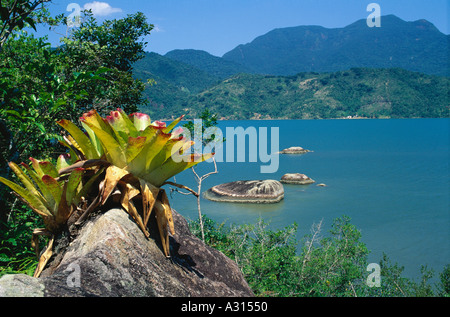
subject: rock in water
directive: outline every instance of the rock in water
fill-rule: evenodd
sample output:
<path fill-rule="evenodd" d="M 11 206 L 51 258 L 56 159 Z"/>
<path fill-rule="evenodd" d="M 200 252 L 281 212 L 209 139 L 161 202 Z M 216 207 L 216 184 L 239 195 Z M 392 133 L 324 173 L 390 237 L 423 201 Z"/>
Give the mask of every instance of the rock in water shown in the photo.
<path fill-rule="evenodd" d="M 279 181 L 273 180 L 253 180 L 251 181 L 237 181 L 218 185 L 211 188 L 204 193 L 205 198 L 213 201 L 241 203 L 273 203 L 280 202 L 284 197 L 284 190 L 283 186 Z"/>
<path fill-rule="evenodd" d="M 304 154 L 311 151 L 305 149 L 301 147 L 292 147 L 285 149 L 280 152 L 282 154 Z"/>
<path fill-rule="evenodd" d="M 173 215 L 176 234 L 170 238 L 171 259 L 166 258 L 163 253 L 155 221 L 150 221 L 150 239 L 147 239 L 138 227 L 122 209 L 112 209 L 85 224 L 58 261 L 54 260 L 38 279 L 22 275 L 5 275 L 0 280 L 0 296 L 35 296 L 58 297 L 79 296 L 122 297 L 213 297 L 229 297 L 254 296 L 235 262 L 220 252 L 207 246 L 200 240 L 191 234 L 186 220 L 174 210 Z"/>
<path fill-rule="evenodd" d="M 316 182 L 304 174 L 296 173 L 289 173 L 284 175 L 283 175 L 281 179 L 281 183 L 292 184 L 297 184 L 302 185 L 311 184 Z"/>

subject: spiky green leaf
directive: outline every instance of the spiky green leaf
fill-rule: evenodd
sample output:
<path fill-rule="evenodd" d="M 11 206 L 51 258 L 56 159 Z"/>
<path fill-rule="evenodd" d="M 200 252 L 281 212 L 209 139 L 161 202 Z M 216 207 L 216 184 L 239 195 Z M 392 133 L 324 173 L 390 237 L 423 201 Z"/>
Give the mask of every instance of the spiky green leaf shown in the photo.
<path fill-rule="evenodd" d="M 64 119 L 56 122 L 61 126 L 70 134 L 79 146 L 86 158 L 91 159 L 96 159 L 100 158 L 100 156 L 90 140 L 75 124 L 68 120 Z"/>
<path fill-rule="evenodd" d="M 70 206 L 73 202 L 73 200 L 76 196 L 79 191 L 79 186 L 81 182 L 84 171 L 84 169 L 82 168 L 76 168 L 70 175 L 68 181 L 67 180 L 66 196 L 66 200 L 68 205 Z"/>
<path fill-rule="evenodd" d="M 41 199 L 37 196 L 32 194 L 28 189 L 24 188 L 9 180 L 2 177 L 0 177 L 0 181 L 4 184 L 9 187 L 20 196 L 33 211 L 42 216 L 47 217 L 52 215 L 51 213 L 43 203 Z"/>
<path fill-rule="evenodd" d="M 121 168 L 125 167 L 126 163 L 126 159 L 125 150 L 123 146 L 115 139 L 113 135 L 102 129 L 86 121 L 86 124 L 92 129 L 95 134 L 100 140 L 103 145 L 107 159 L 113 164 Z"/>
<path fill-rule="evenodd" d="M 58 207 L 61 200 L 62 190 L 62 185 L 56 181 L 56 179 L 48 175 L 44 175 L 42 178 L 43 183 L 46 185 L 56 204 Z M 50 211 L 53 213 L 56 217 L 57 212 L 57 208 Z"/>
<path fill-rule="evenodd" d="M 142 176 L 145 180 L 153 184 L 159 188 L 165 181 L 187 169 L 194 166 L 199 163 L 209 159 L 215 154 L 211 154 L 201 155 L 195 155 L 195 154 L 184 156 L 180 162 L 175 162 L 170 156 L 165 163 L 157 168 L 151 172 Z"/>

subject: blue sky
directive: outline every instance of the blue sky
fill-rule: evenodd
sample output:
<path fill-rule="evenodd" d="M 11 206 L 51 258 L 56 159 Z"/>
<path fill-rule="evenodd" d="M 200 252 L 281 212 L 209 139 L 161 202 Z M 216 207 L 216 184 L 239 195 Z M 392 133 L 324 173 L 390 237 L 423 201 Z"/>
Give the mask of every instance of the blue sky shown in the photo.
<path fill-rule="evenodd" d="M 163 54 L 174 49 L 201 49 L 217 56 L 221 56 L 238 45 L 250 42 L 256 37 L 264 34 L 275 28 L 304 25 L 318 25 L 330 28 L 343 27 L 360 19 L 366 19 L 370 12 L 366 11 L 367 5 L 373 2 L 378 3 L 381 9 L 381 15 L 393 14 L 406 21 L 425 19 L 431 22 L 442 32 L 446 34 L 450 34 L 450 28 L 448 23 L 449 11 L 449 0 L 310 0 L 146 0 L 111 0 L 99 1 L 53 0 L 49 7 L 52 13 L 57 14 L 65 12 L 71 14 L 66 10 L 69 3 L 75 3 L 82 7 L 91 7 L 100 21 L 104 19 L 116 19 L 138 11 L 143 12 L 147 17 L 149 22 L 156 26 L 149 38 L 147 50 Z M 48 34 L 53 46 L 58 43 L 59 34 L 41 29 L 39 35 Z M 66 33 L 64 29 L 58 33 Z"/>

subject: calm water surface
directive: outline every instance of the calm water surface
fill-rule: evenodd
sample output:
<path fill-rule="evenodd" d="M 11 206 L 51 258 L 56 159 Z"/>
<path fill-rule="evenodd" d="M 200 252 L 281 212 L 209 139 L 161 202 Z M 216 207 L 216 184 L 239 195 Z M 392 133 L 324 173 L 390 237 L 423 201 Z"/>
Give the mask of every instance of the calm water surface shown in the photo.
<path fill-rule="evenodd" d="M 346 215 L 352 219 L 351 223 L 361 230 L 362 238 L 371 252 L 369 261 L 378 262 L 384 252 L 395 263 L 405 266 L 405 274 L 410 277 L 417 278 L 422 264 L 441 272 L 444 265 L 450 263 L 449 231 L 450 219 L 449 203 L 450 199 L 449 144 L 450 119 L 409 119 L 391 120 L 317 120 L 223 121 L 218 125 L 224 131 L 226 126 L 261 127 L 279 127 L 280 150 L 292 146 L 301 146 L 314 152 L 303 155 L 280 155 L 278 172 L 269 174 L 260 174 L 260 166 L 265 163 L 218 163 L 219 174 L 213 175 L 203 182 L 202 192 L 217 184 L 236 180 L 273 179 L 279 180 L 284 173 L 303 173 L 315 180 L 316 184 L 304 186 L 294 185 L 285 185 L 285 198 L 281 203 L 268 205 L 221 203 L 202 200 L 202 212 L 216 221 L 232 224 L 253 223 L 262 218 L 274 228 L 282 228 L 295 222 L 299 225 L 298 238 L 310 233 L 311 225 L 323 220 L 325 235 L 329 229 L 334 219 Z M 198 219 L 195 197 L 172 194 L 172 207 L 189 219 Z M 176 182 L 196 188 L 192 172 L 188 170 L 177 176 Z M 199 174 L 211 171 L 214 165 L 204 162 L 196 168 Z M 317 187 L 317 183 L 325 183 L 328 187 Z"/>

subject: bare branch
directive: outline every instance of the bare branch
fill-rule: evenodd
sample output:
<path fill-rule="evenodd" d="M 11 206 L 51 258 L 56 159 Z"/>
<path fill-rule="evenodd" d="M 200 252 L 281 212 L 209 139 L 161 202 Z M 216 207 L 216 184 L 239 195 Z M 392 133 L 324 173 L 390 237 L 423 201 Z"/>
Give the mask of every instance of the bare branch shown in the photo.
<path fill-rule="evenodd" d="M 181 189 L 184 189 L 188 191 L 194 195 L 194 196 L 199 197 L 199 193 L 196 192 L 188 187 L 184 185 L 183 185 L 168 181 L 167 181 L 163 183 L 162 186 L 167 185 L 171 185 L 177 187 Z"/>
<path fill-rule="evenodd" d="M 218 173 L 216 162 L 214 156 L 213 159 L 215 170 L 212 172 L 206 174 L 201 177 L 200 178 L 196 172 L 195 172 L 194 168 L 191 168 L 195 176 L 197 177 L 198 189 L 197 203 L 199 219 L 201 229 L 202 239 L 203 243 L 205 240 L 203 222 L 200 203 L 201 197 L 201 195 L 200 197 L 201 191 L 202 181 L 208 177 L 213 174 Z"/>
<path fill-rule="evenodd" d="M 319 234 L 320 234 L 323 221 L 323 218 L 316 226 L 314 223 L 311 229 L 312 234 L 311 240 L 307 241 L 305 244 L 307 245 L 308 249 L 304 257 L 303 264 L 302 262 L 301 276 L 303 276 L 303 271 L 307 261 L 309 260 L 312 249 L 314 243 L 319 240 Z"/>
<path fill-rule="evenodd" d="M 214 171 L 206 174 L 201 177 L 201 181 L 202 181 L 212 175 L 218 173 L 217 165 L 216 163 L 214 155 L 213 157 L 212 157 L 215 169 Z"/>

